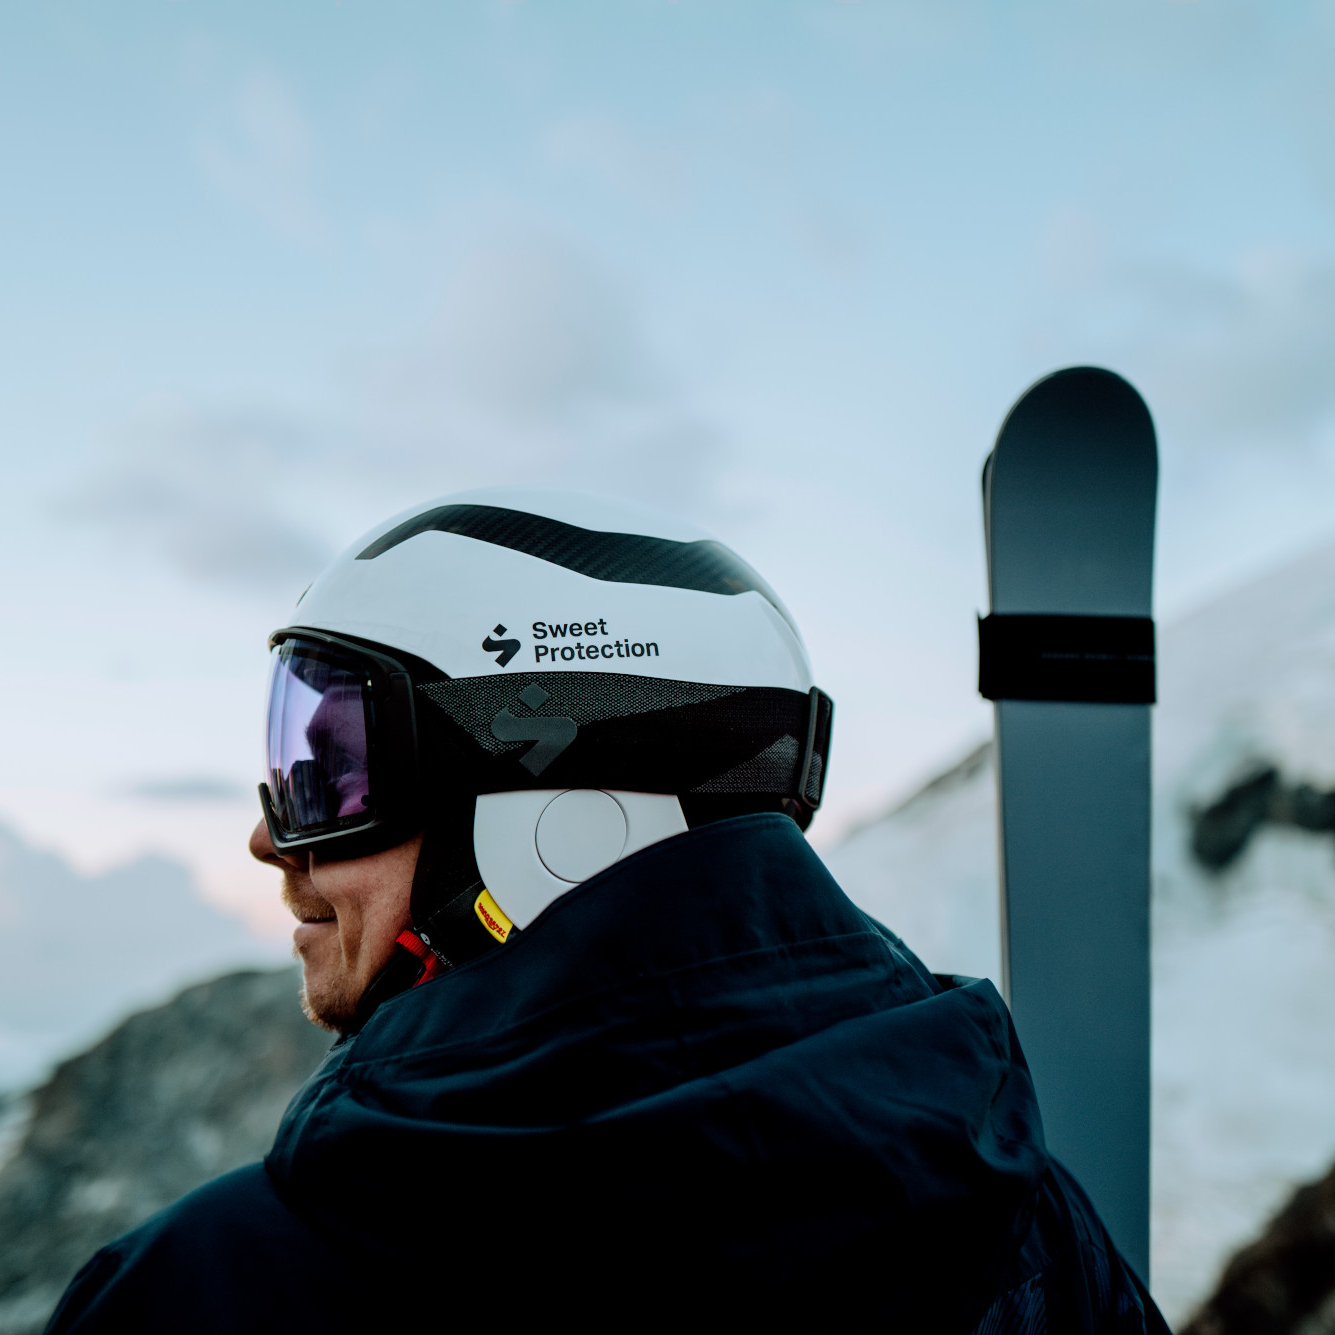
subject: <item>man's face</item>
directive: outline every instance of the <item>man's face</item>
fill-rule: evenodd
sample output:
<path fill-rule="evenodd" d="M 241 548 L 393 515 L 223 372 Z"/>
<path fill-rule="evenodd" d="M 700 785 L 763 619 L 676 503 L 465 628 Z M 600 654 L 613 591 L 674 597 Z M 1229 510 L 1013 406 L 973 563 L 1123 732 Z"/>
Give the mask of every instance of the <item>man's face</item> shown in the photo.
<path fill-rule="evenodd" d="M 274 850 L 264 820 L 258 822 L 248 844 L 253 857 L 279 868 L 283 874 L 282 898 L 299 923 L 294 932 L 294 954 L 304 966 L 303 1007 L 309 1019 L 330 1030 L 341 1031 L 352 1026 L 362 993 L 392 956 L 396 937 L 410 925 L 411 888 L 422 838 L 420 834 L 404 844 L 367 857 L 342 861 L 322 861 L 304 851 L 281 856 Z"/>

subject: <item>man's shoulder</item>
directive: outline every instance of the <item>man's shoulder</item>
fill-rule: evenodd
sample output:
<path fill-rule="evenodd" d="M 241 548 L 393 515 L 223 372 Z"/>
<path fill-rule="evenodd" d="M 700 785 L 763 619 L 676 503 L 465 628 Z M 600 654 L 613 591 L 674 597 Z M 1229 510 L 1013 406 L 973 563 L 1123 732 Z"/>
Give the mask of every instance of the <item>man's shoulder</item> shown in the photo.
<path fill-rule="evenodd" d="M 282 1202 L 262 1164 L 257 1163 L 233 1171 L 203 1185 L 98 1252 L 73 1279 L 47 1329 L 50 1335 L 128 1330 L 151 1332 L 190 1329 L 197 1332 L 299 1328 L 314 1318 L 324 1320 L 326 1329 L 342 1330 L 341 1320 L 352 1319 L 351 1304 L 339 1303 L 331 1324 L 321 1309 L 330 1302 L 329 1288 L 346 1288 L 336 1253 Z"/>
<path fill-rule="evenodd" d="M 1028 1238 L 998 1287 L 1000 1293 L 973 1335 L 997 1335 L 1001 1332 L 1050 1330 L 1082 1335 L 1114 1329 L 1124 1335 L 1171 1335 L 1168 1328 L 1145 1286 L 1121 1256 L 1086 1194 L 1071 1174 L 1056 1160 L 1051 1160 L 1035 1202 L 1034 1218 Z"/>

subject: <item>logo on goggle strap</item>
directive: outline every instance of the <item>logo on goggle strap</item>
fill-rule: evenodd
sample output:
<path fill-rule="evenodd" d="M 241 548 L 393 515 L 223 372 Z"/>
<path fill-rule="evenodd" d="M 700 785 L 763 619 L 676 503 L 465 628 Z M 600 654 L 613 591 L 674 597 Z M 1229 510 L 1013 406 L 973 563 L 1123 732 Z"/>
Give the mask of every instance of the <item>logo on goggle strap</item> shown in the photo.
<path fill-rule="evenodd" d="M 522 642 L 516 638 L 498 638 L 506 635 L 507 627 L 498 623 L 493 630 L 494 639 L 491 634 L 485 638 L 481 646 L 487 653 L 497 653 L 496 663 L 503 668 L 518 654 Z"/>
<path fill-rule="evenodd" d="M 497 941 L 504 943 L 513 929 L 513 924 L 485 887 L 474 901 L 474 911 L 484 927 Z"/>
<path fill-rule="evenodd" d="M 491 721 L 490 728 L 494 737 L 503 742 L 532 741 L 538 743 L 519 758 L 519 763 L 535 776 L 543 772 L 575 739 L 578 729 L 574 720 L 567 716 L 518 717 L 507 708 L 501 708 Z M 519 700 L 531 710 L 535 710 L 552 698 L 549 693 L 535 683 L 531 683 L 520 693 Z"/>

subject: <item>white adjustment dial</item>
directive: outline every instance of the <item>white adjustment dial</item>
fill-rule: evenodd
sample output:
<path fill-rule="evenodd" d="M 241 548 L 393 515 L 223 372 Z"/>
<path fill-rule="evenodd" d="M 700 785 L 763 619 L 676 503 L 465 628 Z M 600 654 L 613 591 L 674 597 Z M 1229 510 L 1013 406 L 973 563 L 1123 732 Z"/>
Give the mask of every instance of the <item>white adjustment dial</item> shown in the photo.
<path fill-rule="evenodd" d="M 627 823 L 621 805 L 605 791 L 586 789 L 563 792 L 549 802 L 539 818 L 535 833 L 537 852 L 544 866 L 561 880 L 576 884 L 588 879 L 621 858 L 626 843 Z"/>

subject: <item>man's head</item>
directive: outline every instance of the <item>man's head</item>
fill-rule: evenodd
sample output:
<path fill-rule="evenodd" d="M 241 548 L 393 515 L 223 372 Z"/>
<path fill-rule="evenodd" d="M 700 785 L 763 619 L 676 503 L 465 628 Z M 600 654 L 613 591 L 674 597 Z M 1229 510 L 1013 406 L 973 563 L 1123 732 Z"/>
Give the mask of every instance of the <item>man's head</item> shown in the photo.
<path fill-rule="evenodd" d="M 259 789 L 266 822 L 251 840 L 253 853 L 283 869 L 286 901 L 299 920 L 296 949 L 306 968 L 307 1008 L 318 1021 L 344 1030 L 396 991 L 502 945 L 564 892 L 630 853 L 701 823 L 751 811 L 784 811 L 805 828 L 821 799 L 829 743 L 832 703 L 812 685 L 806 653 L 790 614 L 757 573 L 714 539 L 669 519 L 586 496 L 499 489 L 420 506 L 379 526 L 338 558 L 298 601 L 292 625 L 274 633 L 268 709 L 266 782 Z"/>

